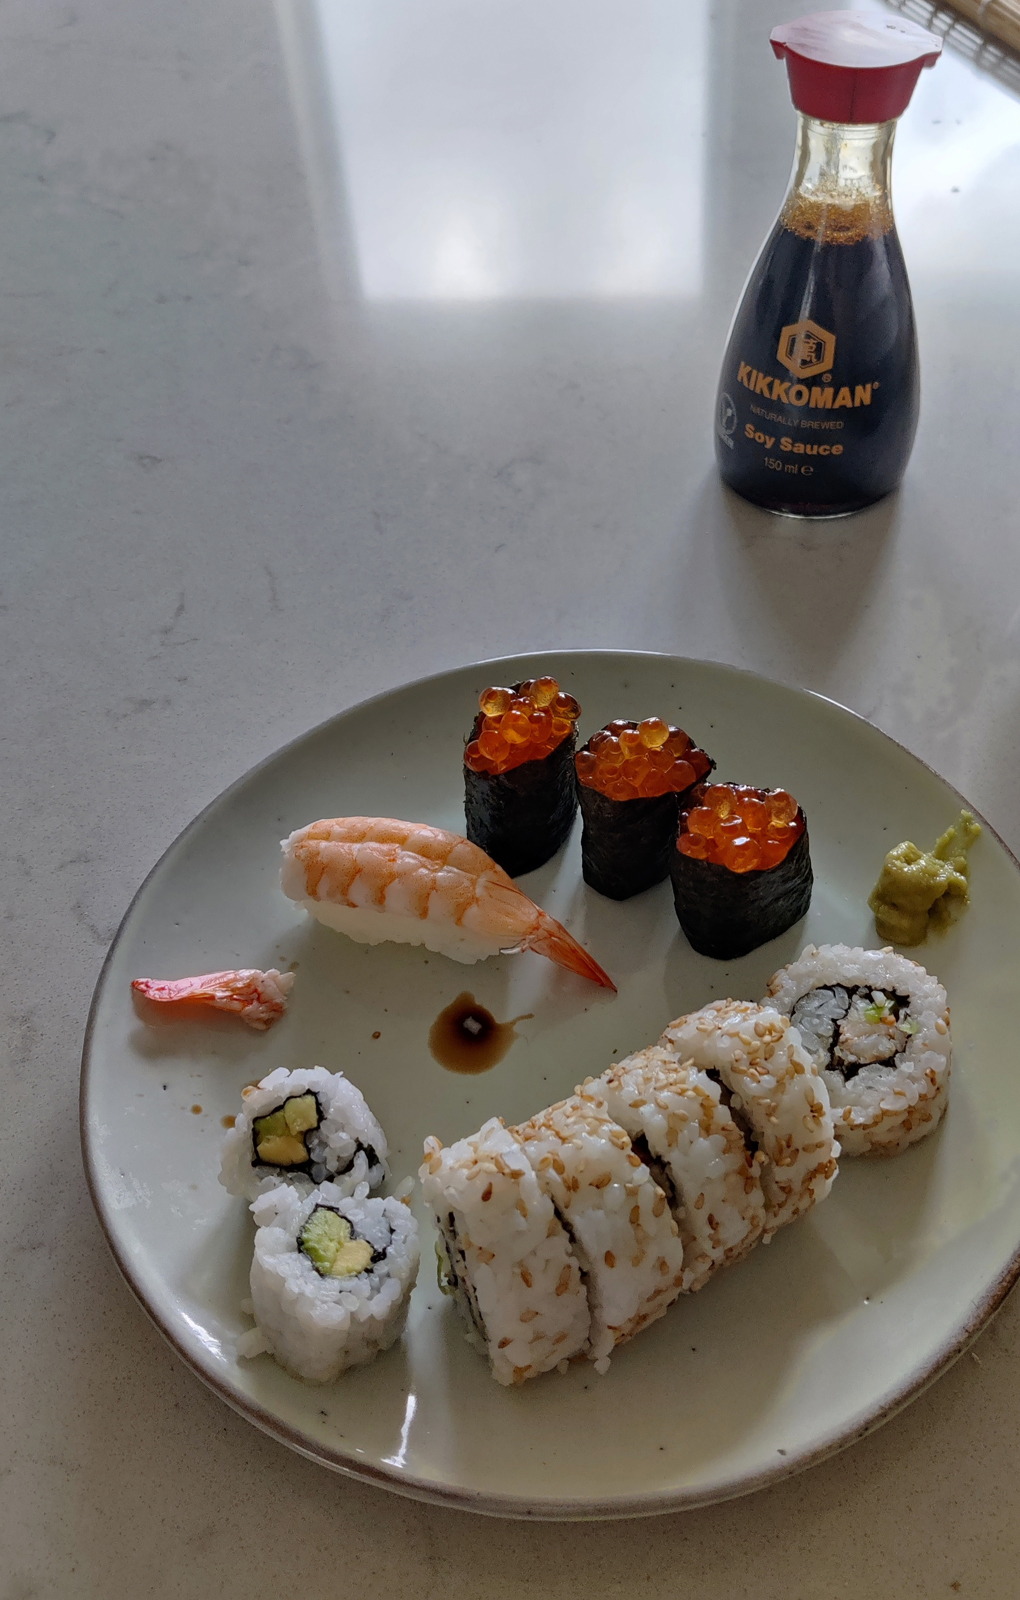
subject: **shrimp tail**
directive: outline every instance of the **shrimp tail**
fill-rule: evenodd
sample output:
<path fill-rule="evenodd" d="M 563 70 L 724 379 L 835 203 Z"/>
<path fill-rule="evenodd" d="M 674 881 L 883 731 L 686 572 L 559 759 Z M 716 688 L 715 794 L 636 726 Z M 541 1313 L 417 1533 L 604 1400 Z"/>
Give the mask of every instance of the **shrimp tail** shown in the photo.
<path fill-rule="evenodd" d="M 604 987 L 616 992 L 616 986 L 608 975 L 594 959 L 560 923 L 543 912 L 534 932 L 527 936 L 522 942 L 521 948 L 527 949 L 546 957 L 565 968 Z"/>
<path fill-rule="evenodd" d="M 263 1030 L 286 1010 L 288 992 L 294 981 L 293 974 L 275 970 L 234 969 L 173 980 L 141 978 L 132 981 L 131 989 L 152 1002 L 172 1006 L 189 1002 L 240 1015 L 252 1028 Z"/>

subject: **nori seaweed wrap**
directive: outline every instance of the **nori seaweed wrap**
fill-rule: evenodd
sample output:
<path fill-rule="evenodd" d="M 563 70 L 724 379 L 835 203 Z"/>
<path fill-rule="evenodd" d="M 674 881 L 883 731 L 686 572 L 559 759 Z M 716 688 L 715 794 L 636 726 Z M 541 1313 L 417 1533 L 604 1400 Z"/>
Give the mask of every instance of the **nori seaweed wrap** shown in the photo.
<path fill-rule="evenodd" d="M 737 959 L 780 935 L 806 914 L 810 903 L 813 881 L 806 821 L 802 810 L 787 792 L 720 784 L 697 787 L 682 808 L 677 842 L 669 860 L 676 914 L 687 939 L 698 953 L 720 960 Z"/>
<path fill-rule="evenodd" d="M 715 766 L 710 757 L 695 746 L 685 732 L 654 718 L 641 723 L 614 720 L 592 737 L 575 759 L 583 824 L 582 841 L 582 870 L 585 883 L 610 899 L 625 900 L 666 879 L 677 833 L 681 805 L 688 791 Z"/>
<path fill-rule="evenodd" d="M 574 780 L 575 724 L 580 708 L 572 696 L 561 692 L 555 678 L 541 678 L 485 691 L 464 754 L 466 835 L 514 878 L 543 865 L 564 845 L 578 805 Z"/>

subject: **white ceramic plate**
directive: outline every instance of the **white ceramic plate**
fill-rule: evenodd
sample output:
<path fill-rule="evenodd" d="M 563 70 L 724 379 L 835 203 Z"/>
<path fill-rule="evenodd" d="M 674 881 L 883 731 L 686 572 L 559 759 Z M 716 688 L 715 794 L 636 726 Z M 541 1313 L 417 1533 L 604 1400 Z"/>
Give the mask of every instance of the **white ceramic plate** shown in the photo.
<path fill-rule="evenodd" d="M 866 722 L 830 702 L 723 666 L 650 655 L 572 652 L 471 666 L 388 693 L 316 729 L 241 779 L 193 822 L 158 863 L 127 913 L 96 990 L 83 1059 L 82 1130 L 89 1181 L 103 1228 L 130 1287 L 181 1357 L 238 1412 L 306 1456 L 409 1495 L 495 1514 L 552 1518 L 629 1516 L 693 1506 L 747 1492 L 816 1462 L 882 1422 L 943 1370 L 991 1315 L 1020 1273 L 1020 1121 L 1014 1019 L 1020 1003 L 1020 870 L 988 829 L 973 853 L 973 907 L 949 934 L 920 953 L 950 991 L 955 1048 L 951 1106 L 942 1129 L 903 1156 L 884 1162 L 846 1162 L 827 1202 L 620 1350 L 603 1379 L 585 1364 L 507 1392 L 491 1379 L 434 1282 L 431 1226 L 423 1219 L 422 1267 L 405 1340 L 373 1364 L 322 1390 L 291 1380 L 265 1355 L 248 1364 L 235 1356 L 253 1235 L 246 1207 L 217 1186 L 221 1119 L 238 1108 L 240 1087 L 280 1064 L 341 1067 L 364 1091 L 390 1137 L 394 1182 L 417 1170 L 426 1133 L 451 1142 L 496 1113 L 516 1122 L 569 1092 L 582 1077 L 656 1038 L 667 1020 L 720 996 L 759 998 L 771 973 L 809 942 L 877 943 L 865 900 L 887 848 L 906 836 L 928 844 L 959 814 L 960 797 L 924 765 Z M 314 818 L 344 814 L 386 814 L 462 830 L 461 745 L 482 687 L 551 670 L 581 702 L 584 736 L 612 717 L 660 715 L 681 724 L 716 757 L 722 778 L 790 788 L 808 814 L 816 884 L 809 917 L 784 937 L 728 966 L 695 955 L 678 930 L 668 882 L 622 905 L 601 898 L 581 883 L 578 839 L 522 885 L 584 942 L 620 985 L 616 998 L 528 953 L 467 967 L 417 948 L 357 945 L 306 919 L 278 890 L 279 839 Z M 132 1005 L 130 978 L 271 965 L 298 971 L 288 1016 L 262 1036 L 232 1017 L 141 1019 Z M 465 989 L 502 1019 L 533 1011 L 505 1060 L 483 1076 L 454 1076 L 431 1059 L 426 1036 L 437 1013 Z"/>

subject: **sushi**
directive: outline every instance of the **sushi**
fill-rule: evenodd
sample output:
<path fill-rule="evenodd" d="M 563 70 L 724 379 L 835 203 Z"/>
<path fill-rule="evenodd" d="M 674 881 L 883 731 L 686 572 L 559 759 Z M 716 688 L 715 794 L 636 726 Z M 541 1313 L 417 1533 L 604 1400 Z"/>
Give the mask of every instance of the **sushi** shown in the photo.
<path fill-rule="evenodd" d="M 328 1181 L 306 1192 L 285 1184 L 259 1197 L 252 1207 L 257 1227 L 250 1279 L 252 1305 L 257 1326 L 238 1341 L 238 1354 L 250 1358 L 267 1351 L 293 1376 L 317 1385 L 333 1381 L 348 1368 L 364 1364 L 396 1341 L 402 1333 L 419 1261 L 417 1223 L 407 1207 L 395 1198 L 369 1198 L 364 1184 L 352 1195 Z"/>
<path fill-rule="evenodd" d="M 289 1071 L 282 1067 L 242 1091 L 242 1108 L 222 1144 L 220 1181 L 229 1193 L 250 1200 L 283 1182 L 304 1190 L 331 1179 L 345 1195 L 362 1184 L 374 1190 L 387 1178 L 388 1147 L 383 1129 L 369 1108 L 360 1090 L 340 1073 L 333 1074 L 321 1067 Z"/>
<path fill-rule="evenodd" d="M 672 1022 L 657 1043 L 586 1081 L 570 1096 L 511 1129 L 496 1118 L 446 1150 L 437 1138 L 426 1139 L 421 1176 L 424 1197 L 437 1222 L 440 1288 L 455 1297 L 471 1343 L 486 1356 L 498 1382 L 515 1385 L 583 1354 L 604 1374 L 615 1349 L 661 1316 L 681 1294 L 693 1292 L 826 1197 L 837 1174 L 839 1152 L 826 1085 L 787 1018 L 770 1005 L 726 1000 Z"/>
<path fill-rule="evenodd" d="M 610 978 L 564 927 L 528 898 L 490 857 L 463 837 L 440 828 L 382 818 L 349 817 L 322 820 L 294 832 L 282 844 L 284 859 L 281 877 L 282 891 L 318 920 L 360 942 L 374 944 L 389 941 L 419 945 L 469 964 L 495 954 L 531 950 L 604 987 L 616 989 Z"/>
<path fill-rule="evenodd" d="M 578 702 L 551 677 L 545 676 L 506 687 L 489 687 L 480 695 L 479 708 L 464 755 L 466 836 L 514 878 L 540 867 L 562 847 L 569 834 L 577 807 L 573 763 L 576 745 L 575 724 L 580 712 Z"/>
<path fill-rule="evenodd" d="M 676 837 L 680 808 L 687 791 L 713 769 L 714 761 L 682 730 L 654 717 L 641 722 L 615 720 L 594 734 L 576 758 L 575 765 L 582 818 L 582 869 L 584 881 L 610 899 L 624 900 L 666 879 Z"/>
<path fill-rule="evenodd" d="M 801 1044 L 798 1033 L 774 1007 L 724 999 L 669 1024 L 658 1043 L 716 1080 L 732 1117 L 742 1129 L 746 1143 L 761 1159 L 759 1168 L 765 1208 L 764 1242 L 768 1242 L 778 1228 L 796 1219 L 827 1195 L 837 1173 L 839 1152 L 826 1084 Z"/>
<path fill-rule="evenodd" d="M 586 1086 L 580 1093 L 545 1110 L 514 1130 L 544 1192 L 569 1234 L 586 1282 L 591 1320 L 588 1355 L 599 1373 L 607 1371 L 613 1350 L 663 1314 L 684 1286 L 684 1248 L 665 1194 L 633 1147 L 630 1137 Z"/>
<path fill-rule="evenodd" d="M 590 1317 L 581 1268 L 568 1234 L 542 1190 L 516 1135 L 494 1117 L 475 1134 L 446 1148 L 435 1138 L 426 1139 L 420 1174 L 424 1199 L 435 1215 L 440 1242 L 437 1246 L 440 1288 L 454 1298 L 470 1343 L 488 1359 L 493 1376 L 503 1385 L 520 1384 L 567 1361 L 588 1348 Z"/>
<path fill-rule="evenodd" d="M 946 1108 L 951 1067 L 950 1013 L 945 989 L 923 966 L 889 949 L 869 950 L 836 945 L 806 948 L 798 960 L 777 972 L 769 982 L 769 1003 L 791 1018 L 829 1090 L 837 1134 L 847 1156 L 896 1154 L 934 1131 Z"/>
<path fill-rule="evenodd" d="M 742 1259 L 761 1238 L 765 1225 L 765 1204 L 760 1177 L 765 1158 L 747 1146 L 736 1112 L 728 1108 L 729 1091 L 692 1060 L 681 1061 L 673 1047 L 660 1044 L 641 1050 L 583 1086 L 629 1134 L 634 1148 L 666 1195 L 683 1244 L 684 1290 L 691 1293 L 703 1287 L 713 1273 Z"/>
<path fill-rule="evenodd" d="M 806 819 L 795 799 L 784 790 L 760 789 L 741 785 L 717 783 L 698 787 L 686 798 L 670 863 L 676 913 L 684 933 L 697 952 L 723 961 L 738 958 L 780 935 L 806 914 L 810 903 L 813 881 Z"/>

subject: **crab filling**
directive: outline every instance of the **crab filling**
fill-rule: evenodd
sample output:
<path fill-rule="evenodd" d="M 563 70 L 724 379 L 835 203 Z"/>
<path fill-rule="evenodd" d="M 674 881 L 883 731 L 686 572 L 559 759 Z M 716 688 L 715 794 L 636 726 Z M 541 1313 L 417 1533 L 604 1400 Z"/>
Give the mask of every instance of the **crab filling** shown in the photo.
<path fill-rule="evenodd" d="M 866 986 L 831 985 L 813 989 L 796 1004 L 791 1019 L 809 1052 L 825 1066 L 840 1073 L 847 1082 L 865 1066 L 889 1063 L 907 1048 L 911 1036 L 918 1031 L 918 1025 L 909 1015 L 909 996 Z"/>
<path fill-rule="evenodd" d="M 304 1135 L 318 1127 L 321 1120 L 320 1108 L 316 1097 L 312 1092 L 288 1098 L 277 1110 L 253 1121 L 253 1143 L 256 1161 L 279 1167 L 297 1167 L 306 1165 L 311 1158 Z"/>
<path fill-rule="evenodd" d="M 355 1236 L 350 1222 L 338 1212 L 329 1207 L 317 1206 L 311 1213 L 300 1232 L 298 1243 L 299 1249 L 308 1257 L 316 1271 L 321 1277 L 340 1278 L 359 1276 L 371 1265 L 376 1253 L 369 1242 Z"/>

